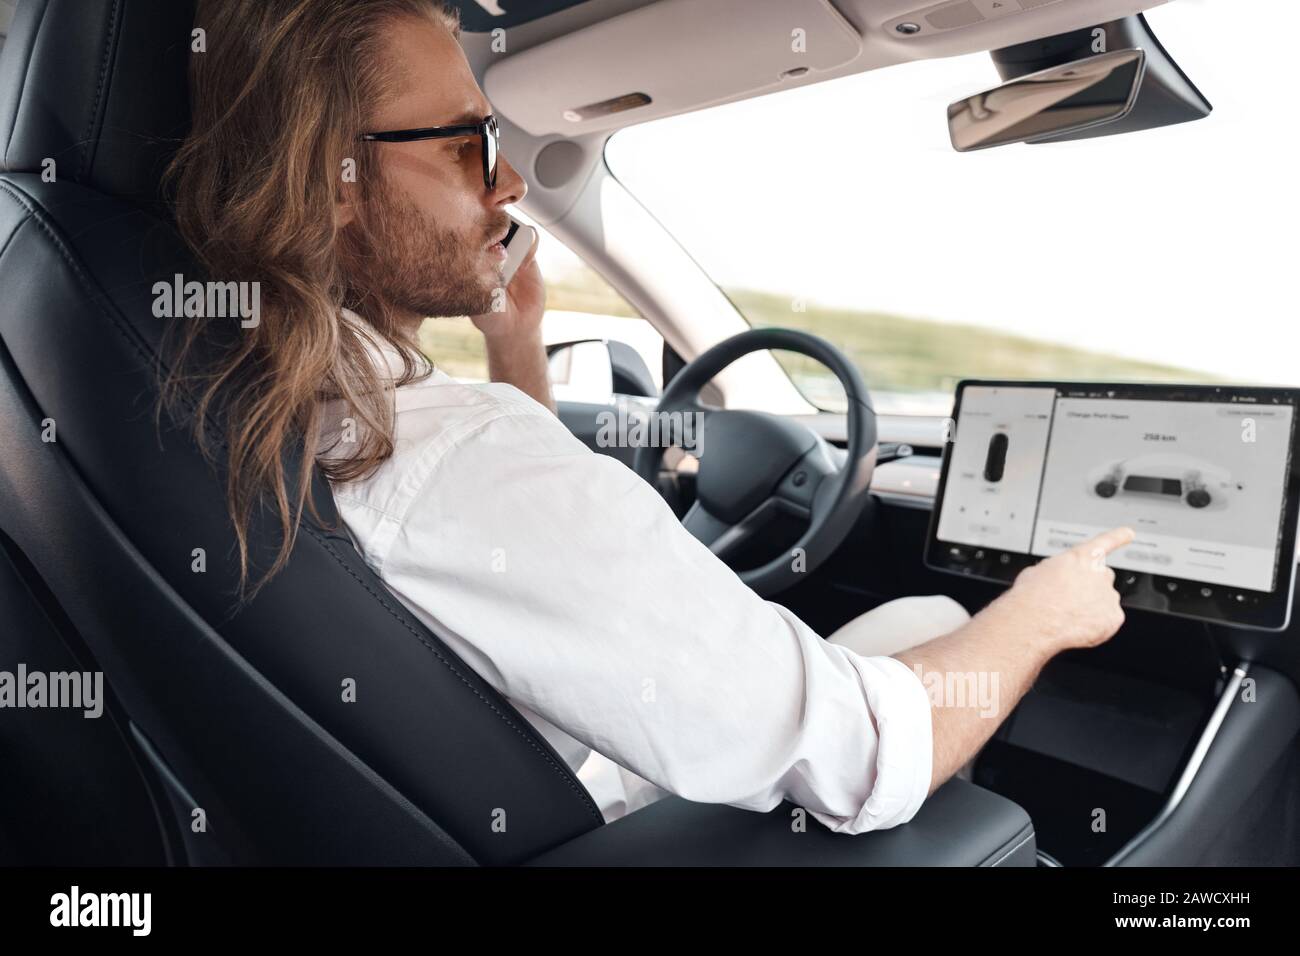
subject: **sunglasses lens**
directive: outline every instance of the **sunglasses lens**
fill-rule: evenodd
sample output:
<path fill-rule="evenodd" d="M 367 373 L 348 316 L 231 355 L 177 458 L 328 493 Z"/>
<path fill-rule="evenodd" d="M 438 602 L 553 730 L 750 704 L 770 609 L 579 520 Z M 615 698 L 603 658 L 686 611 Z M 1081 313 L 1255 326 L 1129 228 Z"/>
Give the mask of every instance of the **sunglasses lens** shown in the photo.
<path fill-rule="evenodd" d="M 498 134 L 498 128 L 494 118 L 487 124 L 487 131 L 484 137 L 485 155 L 485 177 L 489 188 L 495 188 L 497 166 L 497 160 L 499 149 Z"/>

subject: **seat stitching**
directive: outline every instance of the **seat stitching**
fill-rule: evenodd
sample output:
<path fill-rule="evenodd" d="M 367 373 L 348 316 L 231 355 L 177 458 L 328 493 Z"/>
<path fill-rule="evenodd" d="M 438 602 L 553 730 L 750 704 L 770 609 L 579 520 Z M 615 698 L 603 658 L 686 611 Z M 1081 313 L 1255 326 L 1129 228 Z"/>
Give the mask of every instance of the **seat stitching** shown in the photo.
<path fill-rule="evenodd" d="M 424 646 L 489 709 L 544 759 L 549 767 L 563 778 L 565 774 L 553 756 L 547 753 L 506 713 L 499 708 L 466 678 L 447 657 L 406 621 L 398 612 L 349 566 L 321 534 L 305 521 L 301 527 L 403 627 Z M 0 181 L 0 190 L 10 195 L 28 211 L 30 219 L 45 233 L 80 283 L 90 291 L 94 291 L 94 283 L 75 260 L 71 253 L 38 208 L 24 200 L 32 198 L 16 191 L 11 183 Z M 147 365 L 153 351 L 136 339 L 121 322 L 114 309 L 105 308 L 103 296 L 94 296 L 94 303 Z M 602 824 L 603 817 L 590 795 L 570 774 L 566 782 L 569 788 L 585 799 L 587 810 Z M 227 451 L 225 442 L 211 417 L 205 416 L 221 448 Z M 195 406 L 183 397 L 186 405 L 193 413 Z"/>
<path fill-rule="evenodd" d="M 24 70 L 16 104 L 5 145 L 4 166 L 8 168 L 8 154 L 14 142 L 14 134 L 17 128 L 19 118 L 23 112 L 24 99 L 28 89 L 29 70 Z M 45 26 L 49 7 L 48 3 L 41 9 L 40 19 L 35 32 L 32 36 L 31 48 L 25 52 L 29 61 L 31 52 L 37 47 L 41 32 Z M 12 37 L 6 39 L 6 45 L 12 42 Z"/>
<path fill-rule="evenodd" d="M 104 90 L 107 82 L 109 62 L 120 24 L 120 0 L 115 0 L 109 13 L 104 46 L 102 53 L 99 74 L 94 97 L 92 101 L 86 129 L 83 139 L 82 159 L 78 174 L 78 180 L 84 180 L 92 161 L 91 157 L 97 145 L 97 139 L 93 137 L 96 126 L 101 119 L 100 112 Z"/>

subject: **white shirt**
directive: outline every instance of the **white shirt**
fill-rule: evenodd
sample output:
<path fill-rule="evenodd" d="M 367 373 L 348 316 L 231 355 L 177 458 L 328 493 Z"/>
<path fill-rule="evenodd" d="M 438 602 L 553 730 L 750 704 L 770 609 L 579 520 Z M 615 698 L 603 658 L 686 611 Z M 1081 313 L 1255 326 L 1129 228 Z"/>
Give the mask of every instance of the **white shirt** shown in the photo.
<path fill-rule="evenodd" d="M 339 513 L 363 557 L 394 595 L 531 722 L 587 785 L 608 821 L 668 791 L 688 799 L 768 812 L 787 798 L 835 832 L 856 833 L 910 821 L 926 797 L 931 776 L 932 735 L 929 696 L 913 671 L 890 657 L 866 657 L 823 639 L 789 610 L 759 597 L 682 526 L 661 496 L 621 462 L 588 450 L 550 411 L 510 384 L 463 384 L 434 369 L 430 377 L 396 390 L 396 451 L 370 479 L 333 486 Z M 401 371 L 397 350 L 363 335 L 380 370 Z M 593 749 L 617 765 L 612 776 L 587 760 Z M 327 436 L 338 410 L 327 407 Z"/>

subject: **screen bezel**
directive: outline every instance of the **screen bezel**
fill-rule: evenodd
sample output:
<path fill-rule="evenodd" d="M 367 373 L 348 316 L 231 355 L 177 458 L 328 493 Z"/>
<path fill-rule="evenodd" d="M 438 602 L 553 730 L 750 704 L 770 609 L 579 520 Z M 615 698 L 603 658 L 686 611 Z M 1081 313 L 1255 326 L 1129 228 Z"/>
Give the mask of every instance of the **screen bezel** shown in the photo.
<path fill-rule="evenodd" d="M 934 570 L 1008 585 L 1022 569 L 1043 560 L 1041 556 L 939 540 L 937 534 L 951 460 L 952 435 L 960 418 L 962 400 L 966 387 L 1051 388 L 1061 397 L 1088 397 L 1147 400 L 1208 402 L 1254 404 L 1290 404 L 1294 409 L 1288 448 L 1278 559 L 1274 572 L 1274 591 L 1262 591 L 1147 572 L 1116 569 L 1116 585 L 1121 591 L 1122 606 L 1237 627 L 1275 631 L 1285 629 L 1289 624 L 1296 573 L 1297 522 L 1300 517 L 1300 456 L 1296 455 L 1297 434 L 1300 430 L 1300 389 L 1276 387 L 1118 383 L 1000 379 L 962 379 L 957 385 L 953 410 L 945 432 L 941 467 L 927 536 L 924 563 Z M 1200 588 L 1208 587 L 1213 594 L 1207 598 L 1202 596 Z M 1170 581 L 1179 585 L 1171 594 L 1167 587 Z"/>

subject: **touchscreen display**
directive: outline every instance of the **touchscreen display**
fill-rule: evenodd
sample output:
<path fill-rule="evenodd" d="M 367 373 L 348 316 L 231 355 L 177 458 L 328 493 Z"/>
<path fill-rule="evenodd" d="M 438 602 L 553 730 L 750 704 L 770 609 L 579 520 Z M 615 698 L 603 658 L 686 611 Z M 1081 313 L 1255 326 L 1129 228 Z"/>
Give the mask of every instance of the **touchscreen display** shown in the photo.
<path fill-rule="evenodd" d="M 1105 391 L 1085 393 L 1058 387 L 969 385 L 963 388 L 935 536 L 941 541 L 1047 557 L 1105 530 L 1125 524 L 1136 530 L 1135 542 L 1109 557 L 1111 567 L 1259 591 L 1273 591 L 1276 586 L 1295 408 L 1292 404 L 1169 400 L 1109 396 Z"/>

